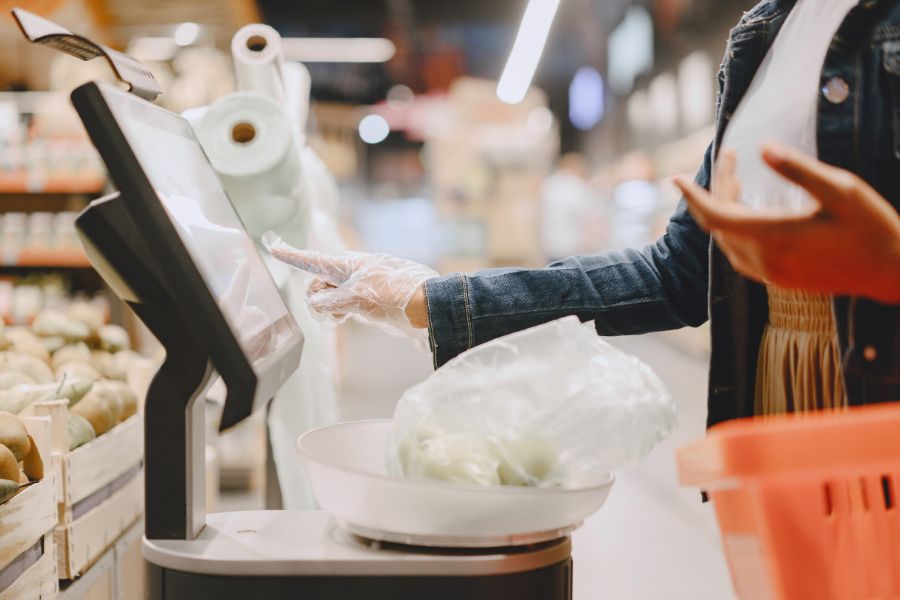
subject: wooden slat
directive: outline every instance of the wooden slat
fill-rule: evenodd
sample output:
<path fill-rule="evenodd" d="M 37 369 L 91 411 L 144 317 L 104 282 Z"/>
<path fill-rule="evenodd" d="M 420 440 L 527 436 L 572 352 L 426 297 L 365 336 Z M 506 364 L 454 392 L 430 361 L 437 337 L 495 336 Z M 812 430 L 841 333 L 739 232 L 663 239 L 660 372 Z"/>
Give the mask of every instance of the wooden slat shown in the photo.
<path fill-rule="evenodd" d="M 58 589 L 57 558 L 52 535 L 47 535 L 44 544 L 44 555 L 28 569 L 11 585 L 0 594 L 0 600 L 20 600 L 26 598 L 39 598 L 43 600 L 49 600 L 57 598 Z"/>
<path fill-rule="evenodd" d="M 59 549 L 59 578 L 71 579 L 83 573 L 87 567 L 111 547 L 123 532 L 139 518 L 143 511 L 143 473 L 139 472 L 132 480 L 110 498 L 70 524 L 57 526 L 53 532 Z"/>
<path fill-rule="evenodd" d="M 115 578 L 116 600 L 130 600 L 144 597 L 143 591 L 144 581 L 143 576 L 142 539 L 144 531 L 143 521 L 139 520 L 116 542 L 115 549 L 116 571 Z"/>
<path fill-rule="evenodd" d="M 50 423 L 48 419 L 30 417 L 23 419 L 26 427 L 45 457 L 45 479 L 24 489 L 0 507 L 0 570 L 6 566 L 48 532 L 52 529 L 57 519 L 55 487 L 48 444 Z"/>
<path fill-rule="evenodd" d="M 111 551 L 101 558 L 78 579 L 68 584 L 64 582 L 58 600 L 113 600 L 115 596 L 115 555 Z"/>

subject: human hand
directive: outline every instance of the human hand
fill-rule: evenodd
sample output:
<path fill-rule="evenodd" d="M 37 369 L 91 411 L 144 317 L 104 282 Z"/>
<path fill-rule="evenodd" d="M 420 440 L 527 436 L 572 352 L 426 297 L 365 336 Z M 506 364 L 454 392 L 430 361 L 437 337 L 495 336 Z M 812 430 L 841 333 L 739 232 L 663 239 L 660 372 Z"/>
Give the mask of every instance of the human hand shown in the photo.
<path fill-rule="evenodd" d="M 283 242 L 273 234 L 267 233 L 263 238 L 263 244 L 276 259 L 314 275 L 316 279 L 310 285 L 308 292 L 310 306 L 314 311 L 332 316 L 339 320 L 352 314 L 374 323 L 391 334 L 411 338 L 421 349 L 427 349 L 427 313 L 424 300 L 423 283 L 439 274 L 425 265 L 387 255 L 350 252 L 334 255 L 296 249 Z"/>
<path fill-rule="evenodd" d="M 900 216 L 887 200 L 855 174 L 826 164 L 794 150 L 775 144 L 767 144 L 763 150 L 763 160 L 774 170 L 788 180 L 802 187 L 817 201 L 818 206 L 797 214 L 753 210 L 740 202 L 740 183 L 735 176 L 735 154 L 724 149 L 718 158 L 711 193 L 681 177 L 674 181 L 684 194 L 690 211 L 700 226 L 710 232 L 735 269 L 749 278 L 783 287 L 833 294 L 861 296 L 889 304 L 900 303 Z"/>

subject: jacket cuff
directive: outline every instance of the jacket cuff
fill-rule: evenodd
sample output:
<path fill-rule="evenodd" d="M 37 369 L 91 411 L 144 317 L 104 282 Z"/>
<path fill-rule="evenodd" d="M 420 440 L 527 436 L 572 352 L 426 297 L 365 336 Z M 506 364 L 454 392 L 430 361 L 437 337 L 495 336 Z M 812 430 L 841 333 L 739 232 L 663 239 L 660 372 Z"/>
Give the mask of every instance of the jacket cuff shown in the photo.
<path fill-rule="evenodd" d="M 447 276 L 428 279 L 424 285 L 424 293 L 428 317 L 430 345 L 432 350 L 435 369 L 472 346 L 472 325 L 468 293 L 468 285 L 466 276 L 462 274 L 455 274 Z"/>

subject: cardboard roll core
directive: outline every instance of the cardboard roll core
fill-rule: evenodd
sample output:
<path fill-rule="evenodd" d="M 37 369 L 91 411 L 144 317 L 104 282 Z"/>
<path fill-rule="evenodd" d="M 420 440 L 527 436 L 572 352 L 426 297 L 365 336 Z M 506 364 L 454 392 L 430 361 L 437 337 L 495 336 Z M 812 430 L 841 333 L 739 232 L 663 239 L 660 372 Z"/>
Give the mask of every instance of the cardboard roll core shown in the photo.
<path fill-rule="evenodd" d="M 251 142 L 256 136 L 256 128 L 252 123 L 246 122 L 239 122 L 232 127 L 231 134 L 233 141 L 240 144 L 245 144 Z"/>
<path fill-rule="evenodd" d="M 247 39 L 246 44 L 248 49 L 254 52 L 261 52 L 266 48 L 268 43 L 265 37 L 257 35 L 253 35 Z"/>

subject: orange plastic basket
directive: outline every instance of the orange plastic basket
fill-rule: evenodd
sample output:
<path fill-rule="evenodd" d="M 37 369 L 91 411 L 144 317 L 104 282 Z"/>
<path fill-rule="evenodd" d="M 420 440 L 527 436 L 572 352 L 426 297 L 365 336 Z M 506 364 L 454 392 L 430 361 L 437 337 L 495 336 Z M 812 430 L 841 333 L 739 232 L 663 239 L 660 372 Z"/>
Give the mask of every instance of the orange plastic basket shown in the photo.
<path fill-rule="evenodd" d="M 715 508 L 735 591 L 742 600 L 900 600 L 900 404 L 888 404 L 833 412 L 737 420 L 711 428 L 706 438 L 678 450 L 677 457 L 681 483 L 707 490 Z"/>

